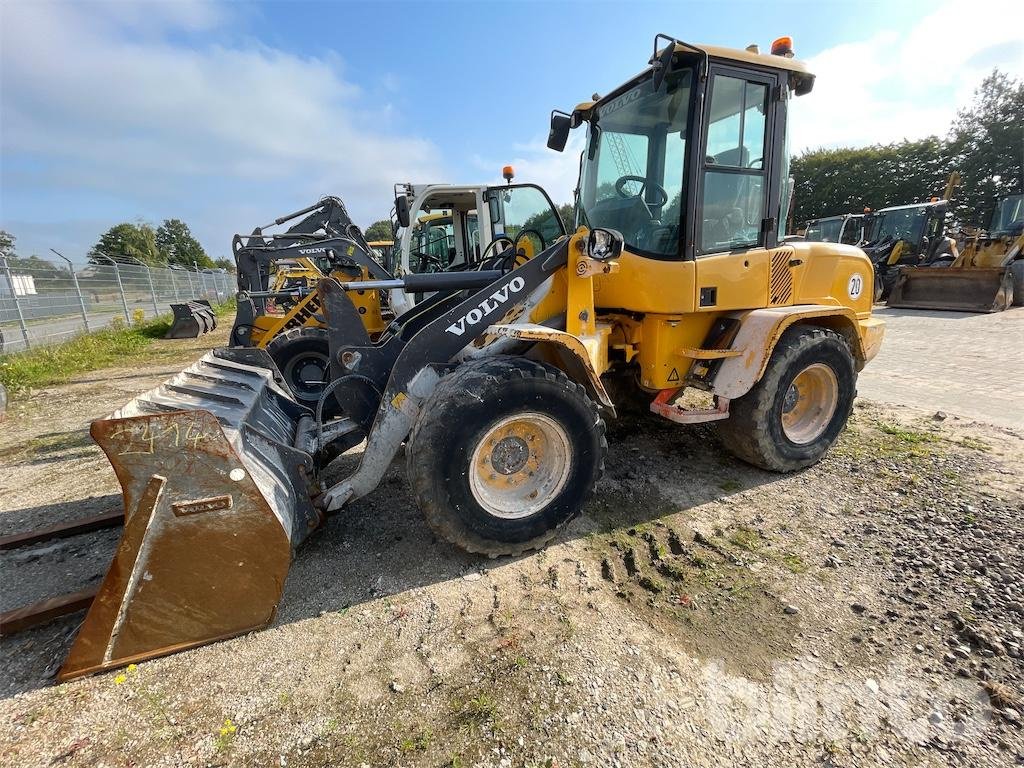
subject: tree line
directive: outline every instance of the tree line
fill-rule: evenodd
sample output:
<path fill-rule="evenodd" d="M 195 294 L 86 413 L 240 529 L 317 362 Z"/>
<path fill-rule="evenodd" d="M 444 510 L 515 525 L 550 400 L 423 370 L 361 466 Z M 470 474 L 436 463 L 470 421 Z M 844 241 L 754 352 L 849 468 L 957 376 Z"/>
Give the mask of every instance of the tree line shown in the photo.
<path fill-rule="evenodd" d="M 1024 191 L 1024 83 L 995 69 L 976 89 L 971 104 L 961 109 L 944 137 L 934 135 L 919 140 L 857 148 L 817 149 L 804 152 L 793 160 L 791 174 L 795 180 L 792 221 L 796 228 L 808 219 L 924 201 L 942 194 L 949 176 L 954 170 L 961 175 L 960 187 L 953 192 L 950 209 L 957 225 L 987 226 L 997 197 Z"/>
<path fill-rule="evenodd" d="M 108 259 L 128 263 L 142 262 L 148 266 L 160 266 L 175 265 L 190 269 L 196 267 L 201 269 L 217 267 L 234 270 L 234 261 L 227 258 L 212 259 L 191 232 L 187 224 L 179 219 L 167 219 L 155 229 L 151 224 L 141 221 L 133 223 L 126 222 L 115 225 L 103 234 L 89 252 L 89 260 L 94 263 L 104 263 Z"/>

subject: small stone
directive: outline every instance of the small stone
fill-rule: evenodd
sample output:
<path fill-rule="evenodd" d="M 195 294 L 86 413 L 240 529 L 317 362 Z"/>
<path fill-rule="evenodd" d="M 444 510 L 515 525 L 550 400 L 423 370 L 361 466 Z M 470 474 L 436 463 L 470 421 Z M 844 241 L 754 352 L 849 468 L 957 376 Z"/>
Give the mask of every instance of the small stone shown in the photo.
<path fill-rule="evenodd" d="M 1015 710 L 1011 708 L 1005 708 L 1001 710 L 1002 716 L 1009 722 L 1016 725 L 1020 725 L 1021 718 L 1020 714 Z"/>
<path fill-rule="evenodd" d="M 400 693 L 404 692 L 405 688 L 397 681 L 391 681 L 390 686 L 391 690 L 396 693 Z"/>
<path fill-rule="evenodd" d="M 865 685 L 873 694 L 877 694 L 879 691 L 879 684 L 873 679 L 868 678 L 865 682 Z"/>
<path fill-rule="evenodd" d="M 478 572 L 472 572 L 465 574 L 462 578 L 467 581 L 471 582 L 480 580 L 483 576 Z"/>
<path fill-rule="evenodd" d="M 791 605 L 786 605 L 784 609 L 784 613 L 788 615 L 796 615 L 801 611 L 797 606 L 790 604 Z"/>
<path fill-rule="evenodd" d="M 936 725 L 940 725 L 944 721 L 944 717 L 940 711 L 934 709 L 929 715 L 928 719 L 931 724 Z"/>
<path fill-rule="evenodd" d="M 853 612 L 859 614 L 863 614 L 867 610 L 866 606 L 860 603 L 853 603 L 850 607 Z"/>
<path fill-rule="evenodd" d="M 918 653 L 923 653 L 925 649 L 923 645 L 919 644 L 915 644 L 917 645 L 914 645 L 914 651 Z"/>
<path fill-rule="evenodd" d="M 932 419 L 936 421 L 943 421 L 947 419 L 947 414 L 940 410 L 933 415 Z"/>

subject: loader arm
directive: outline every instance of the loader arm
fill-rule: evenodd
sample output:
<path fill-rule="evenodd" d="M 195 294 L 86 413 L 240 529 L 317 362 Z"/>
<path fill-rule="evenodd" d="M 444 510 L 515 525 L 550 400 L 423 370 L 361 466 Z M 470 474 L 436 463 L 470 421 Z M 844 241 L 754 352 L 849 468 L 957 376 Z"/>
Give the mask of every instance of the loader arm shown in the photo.
<path fill-rule="evenodd" d="M 327 512 L 337 511 L 346 504 L 367 494 L 377 486 L 401 445 L 411 431 L 423 400 L 429 395 L 440 376 L 437 367 L 446 363 L 519 304 L 523 302 L 553 274 L 567 264 L 569 250 L 584 234 L 561 240 L 532 259 L 449 309 L 426 325 L 405 342 L 398 354 L 384 388 L 360 464 L 352 475 L 327 489 L 317 502 Z M 398 343 L 397 336 L 388 343 Z"/>

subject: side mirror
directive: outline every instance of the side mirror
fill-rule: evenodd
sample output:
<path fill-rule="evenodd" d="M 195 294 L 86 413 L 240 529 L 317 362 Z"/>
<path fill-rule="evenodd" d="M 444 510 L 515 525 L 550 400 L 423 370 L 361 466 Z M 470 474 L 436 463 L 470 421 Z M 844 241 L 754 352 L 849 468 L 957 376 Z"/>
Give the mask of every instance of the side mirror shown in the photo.
<path fill-rule="evenodd" d="M 395 204 L 396 218 L 400 227 L 407 228 L 410 224 L 410 214 L 408 198 L 403 195 L 395 198 Z"/>
<path fill-rule="evenodd" d="M 653 83 L 652 83 L 655 94 L 660 90 L 665 78 L 671 69 L 672 64 L 675 51 L 675 43 L 673 40 L 662 52 L 654 66 Z"/>
<path fill-rule="evenodd" d="M 566 114 L 553 111 L 551 115 L 549 134 L 547 142 L 547 147 L 553 150 L 560 152 L 564 150 L 571 127 L 571 117 Z"/>
<path fill-rule="evenodd" d="M 604 228 L 595 228 L 590 231 L 587 242 L 587 254 L 592 260 L 603 262 L 615 259 L 621 254 L 623 247 L 623 236 L 618 231 Z"/>

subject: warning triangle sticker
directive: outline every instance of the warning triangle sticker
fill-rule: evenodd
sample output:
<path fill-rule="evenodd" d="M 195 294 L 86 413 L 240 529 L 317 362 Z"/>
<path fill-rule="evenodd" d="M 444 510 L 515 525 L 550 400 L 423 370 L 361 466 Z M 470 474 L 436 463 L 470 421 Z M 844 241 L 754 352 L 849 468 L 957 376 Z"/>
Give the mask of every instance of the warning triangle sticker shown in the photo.
<path fill-rule="evenodd" d="M 674 367 L 668 377 L 668 382 L 675 382 L 679 381 L 679 375 L 677 370 Z"/>

